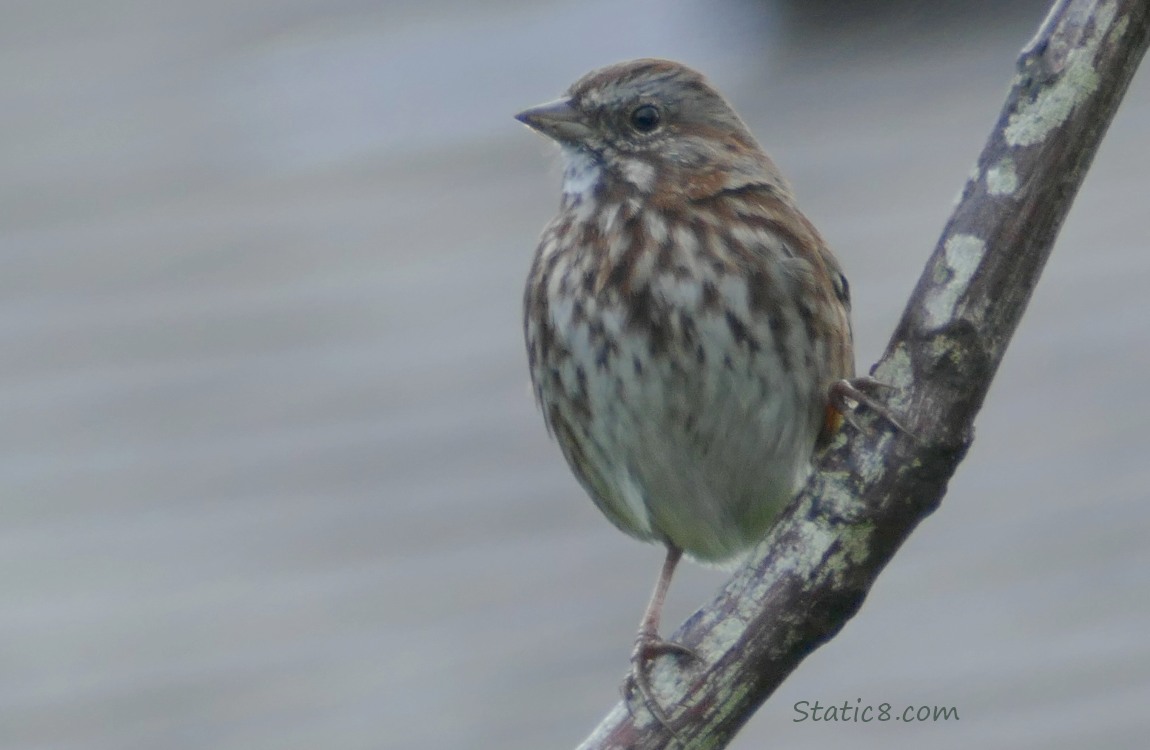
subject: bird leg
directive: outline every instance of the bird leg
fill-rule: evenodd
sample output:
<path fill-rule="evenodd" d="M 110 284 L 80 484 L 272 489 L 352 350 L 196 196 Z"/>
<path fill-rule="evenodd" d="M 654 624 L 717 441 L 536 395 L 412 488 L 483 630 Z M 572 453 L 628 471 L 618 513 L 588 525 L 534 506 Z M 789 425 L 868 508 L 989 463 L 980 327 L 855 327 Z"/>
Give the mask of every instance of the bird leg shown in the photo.
<path fill-rule="evenodd" d="M 655 698 L 650 681 L 650 666 L 658 656 L 665 655 L 698 659 L 698 654 L 686 646 L 661 638 L 658 632 L 664 601 L 675 569 L 682 555 L 682 550 L 668 543 L 666 557 L 650 601 L 643 616 L 631 658 L 631 669 L 624 683 L 623 693 L 628 702 L 637 688 L 647 709 L 664 728 L 675 734 L 668 715 Z"/>

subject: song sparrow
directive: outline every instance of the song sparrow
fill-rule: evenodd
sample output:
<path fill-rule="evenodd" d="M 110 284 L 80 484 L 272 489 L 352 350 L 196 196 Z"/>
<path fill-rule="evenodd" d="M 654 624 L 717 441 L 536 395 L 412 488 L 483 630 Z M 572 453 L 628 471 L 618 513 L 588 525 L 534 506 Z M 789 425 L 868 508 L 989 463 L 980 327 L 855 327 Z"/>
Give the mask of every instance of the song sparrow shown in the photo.
<path fill-rule="evenodd" d="M 812 453 L 839 425 L 840 403 L 830 395 L 831 385 L 854 375 L 847 282 L 838 263 L 816 229 L 799 210 L 787 182 L 728 103 L 699 73 L 672 61 L 642 58 L 593 71 L 572 85 L 563 98 L 519 113 L 518 120 L 559 143 L 565 162 L 560 212 L 544 230 L 530 271 L 525 296 L 525 332 L 532 381 L 545 421 L 577 478 L 608 519 L 630 536 L 666 545 L 667 556 L 637 637 L 630 677 L 654 715 L 666 725 L 666 716 L 650 695 L 649 660 L 662 653 L 691 653 L 657 635 L 661 608 L 674 569 L 682 553 L 707 564 L 735 561 L 760 539 L 808 476 Z"/>

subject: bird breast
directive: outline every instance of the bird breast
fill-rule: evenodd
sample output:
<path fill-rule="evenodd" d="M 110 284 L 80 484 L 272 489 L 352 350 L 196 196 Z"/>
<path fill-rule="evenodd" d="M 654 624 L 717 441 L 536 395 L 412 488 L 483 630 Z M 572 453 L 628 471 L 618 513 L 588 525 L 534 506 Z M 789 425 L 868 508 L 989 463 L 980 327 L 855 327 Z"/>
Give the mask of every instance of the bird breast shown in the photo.
<path fill-rule="evenodd" d="M 826 342 L 809 337 L 800 303 L 803 291 L 778 238 L 745 227 L 741 241 L 758 241 L 753 270 L 746 267 L 746 255 L 723 245 L 736 235 L 704 222 L 685 222 L 647 210 L 639 213 L 625 203 L 560 215 L 543 237 L 529 288 L 526 329 L 536 392 L 547 420 L 577 476 L 606 516 L 626 532 L 641 539 L 672 543 L 702 562 L 730 561 L 759 539 L 805 478 L 826 400 L 818 385 L 827 378 L 816 364 L 827 359 Z"/>

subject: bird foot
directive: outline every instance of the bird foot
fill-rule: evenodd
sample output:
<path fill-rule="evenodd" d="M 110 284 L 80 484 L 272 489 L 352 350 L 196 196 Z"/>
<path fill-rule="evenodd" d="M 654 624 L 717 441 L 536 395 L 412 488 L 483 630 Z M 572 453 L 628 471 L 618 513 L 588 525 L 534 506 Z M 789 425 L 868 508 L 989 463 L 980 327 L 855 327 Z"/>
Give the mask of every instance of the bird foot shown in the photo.
<path fill-rule="evenodd" d="M 894 387 L 868 376 L 862 376 L 849 379 L 840 380 L 831 385 L 829 395 L 831 407 L 856 429 L 864 430 L 854 417 L 854 412 L 858 405 L 864 405 L 901 432 L 913 438 L 913 433 L 903 426 L 876 396 L 876 391 L 893 390 Z"/>
<path fill-rule="evenodd" d="M 650 678 L 650 669 L 654 660 L 661 656 L 665 655 L 692 660 L 700 659 L 698 653 L 688 647 L 678 643 L 662 639 L 656 632 L 640 632 L 630 658 L 631 668 L 622 686 L 622 693 L 630 712 L 632 700 L 636 691 L 640 694 L 644 706 L 665 729 L 677 737 L 676 732 L 667 713 L 655 697 Z"/>

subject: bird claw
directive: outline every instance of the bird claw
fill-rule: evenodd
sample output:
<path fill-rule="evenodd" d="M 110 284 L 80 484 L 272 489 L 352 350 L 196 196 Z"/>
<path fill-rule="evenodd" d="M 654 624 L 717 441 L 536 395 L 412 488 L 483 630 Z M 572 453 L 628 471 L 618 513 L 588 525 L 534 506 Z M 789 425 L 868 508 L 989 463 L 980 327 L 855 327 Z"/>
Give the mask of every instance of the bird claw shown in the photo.
<path fill-rule="evenodd" d="M 622 686 L 622 693 L 629 710 L 636 691 L 640 694 L 643 703 L 648 712 L 672 735 L 678 736 L 668 715 L 656 698 L 650 680 L 650 667 L 656 658 L 665 655 L 692 660 L 699 660 L 700 656 L 692 649 L 681 644 L 663 639 L 655 633 L 640 633 L 637 639 L 630 658 L 631 668 Z"/>
<path fill-rule="evenodd" d="M 831 407 L 838 411 L 856 430 L 863 431 L 862 427 L 855 419 L 854 412 L 858 405 L 864 405 L 901 432 L 914 439 L 914 435 L 874 396 L 875 392 L 894 390 L 894 386 L 877 380 L 869 376 L 861 376 L 850 379 L 842 379 L 831 385 L 829 395 Z"/>

